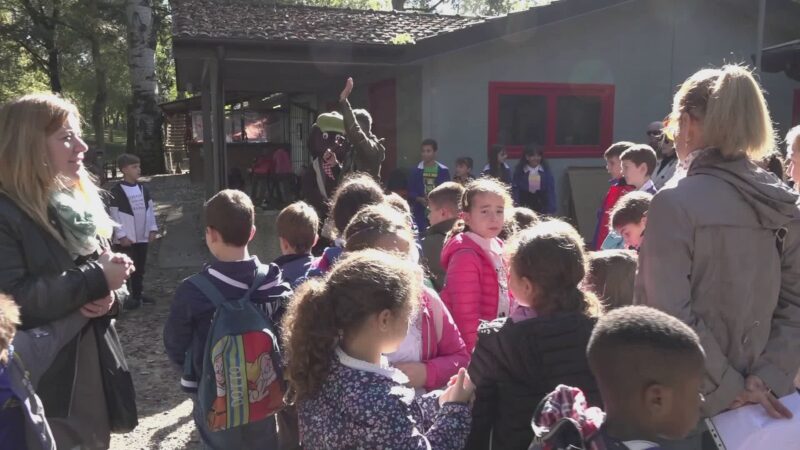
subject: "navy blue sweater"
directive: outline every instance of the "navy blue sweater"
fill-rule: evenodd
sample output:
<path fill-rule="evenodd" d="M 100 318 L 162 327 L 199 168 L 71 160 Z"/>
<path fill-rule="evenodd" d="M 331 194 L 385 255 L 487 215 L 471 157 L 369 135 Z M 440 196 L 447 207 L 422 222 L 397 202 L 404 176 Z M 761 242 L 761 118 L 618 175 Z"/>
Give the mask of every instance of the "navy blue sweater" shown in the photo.
<path fill-rule="evenodd" d="M 277 265 L 281 270 L 284 280 L 289 283 L 292 288 L 294 288 L 305 280 L 306 275 L 312 264 L 314 257 L 310 254 L 291 254 L 281 256 L 274 260 L 273 264 Z"/>
<path fill-rule="evenodd" d="M 164 331 L 164 343 L 168 357 L 176 364 L 183 366 L 186 353 L 191 350 L 193 368 L 195 374 L 201 375 L 204 349 L 207 336 L 215 310 L 215 305 L 192 284 L 185 279 L 176 290 Z M 207 265 L 201 272 L 202 276 L 207 277 L 227 300 L 238 300 L 243 296 L 253 281 L 257 266 L 261 264 L 256 256 L 247 260 L 231 262 L 223 262 L 217 261 Z M 282 279 L 281 270 L 275 264 L 269 264 L 269 273 L 263 284 L 253 293 L 251 300 L 278 326 L 292 291 L 288 283 Z"/>

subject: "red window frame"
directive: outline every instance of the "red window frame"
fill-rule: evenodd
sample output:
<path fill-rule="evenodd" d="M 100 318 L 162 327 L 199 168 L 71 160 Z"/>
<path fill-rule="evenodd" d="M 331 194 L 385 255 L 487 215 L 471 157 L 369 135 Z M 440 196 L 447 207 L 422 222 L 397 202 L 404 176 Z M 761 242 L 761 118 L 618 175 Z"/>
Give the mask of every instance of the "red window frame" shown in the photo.
<path fill-rule="evenodd" d="M 601 157 L 606 149 L 611 145 L 613 136 L 613 120 L 615 89 L 615 85 L 593 84 L 536 83 L 530 82 L 489 82 L 489 93 L 488 143 L 487 150 L 491 148 L 496 142 L 500 127 L 499 120 L 499 95 L 521 95 L 542 96 L 546 98 L 547 105 L 546 141 L 544 145 L 544 153 L 547 158 L 594 157 Z M 556 145 L 557 115 L 557 99 L 561 96 L 595 96 L 601 98 L 600 125 L 600 137 L 598 145 Z M 509 158 L 520 158 L 524 147 L 520 145 L 510 145 L 506 147 Z"/>

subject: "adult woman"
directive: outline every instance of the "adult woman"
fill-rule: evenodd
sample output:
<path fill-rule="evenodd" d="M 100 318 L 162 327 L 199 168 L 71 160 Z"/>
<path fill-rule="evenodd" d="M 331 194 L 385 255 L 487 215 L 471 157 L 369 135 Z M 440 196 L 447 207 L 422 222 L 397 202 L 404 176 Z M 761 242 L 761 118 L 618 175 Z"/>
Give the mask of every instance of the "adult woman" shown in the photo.
<path fill-rule="evenodd" d="M 107 399 L 117 400 L 120 386 L 110 386 L 103 378 L 117 367 L 106 367 L 101 356 L 111 354 L 124 364 L 115 330 L 108 315 L 115 301 L 114 290 L 121 288 L 133 268 L 129 258 L 106 252 L 104 237 L 110 236 L 112 223 L 105 212 L 98 192 L 82 163 L 87 146 L 80 138 L 79 114 L 72 104 L 54 95 L 38 94 L 19 98 L 0 107 L 0 204 L 0 290 L 11 295 L 21 307 L 23 328 L 32 328 L 63 317 L 77 310 L 90 319 L 89 324 L 65 347 L 45 374 L 37 387 L 59 448 L 108 448 L 114 413 Z"/>
<path fill-rule="evenodd" d="M 776 398 L 792 392 L 792 380 L 800 363 L 800 213 L 796 205 L 797 195 L 754 163 L 774 148 L 775 139 L 769 114 L 761 89 L 748 70 L 735 64 L 716 69 L 701 70 L 686 80 L 675 96 L 670 122 L 682 168 L 687 176 L 674 185 L 669 184 L 655 196 L 648 213 L 647 237 L 640 251 L 636 290 L 637 302 L 664 310 L 692 326 L 700 337 L 707 356 L 703 412 L 704 418 L 747 403 L 759 403 L 774 417 L 789 417 L 789 413 Z M 696 436 L 693 444 L 685 443 L 676 448 L 698 448 L 700 437 Z"/>

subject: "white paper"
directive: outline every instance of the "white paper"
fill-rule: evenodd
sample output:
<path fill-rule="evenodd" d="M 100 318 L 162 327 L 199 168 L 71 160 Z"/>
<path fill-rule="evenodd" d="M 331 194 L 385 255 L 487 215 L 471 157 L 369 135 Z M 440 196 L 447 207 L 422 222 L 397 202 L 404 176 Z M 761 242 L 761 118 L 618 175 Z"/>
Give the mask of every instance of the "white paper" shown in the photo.
<path fill-rule="evenodd" d="M 780 399 L 781 401 L 794 415 L 793 419 L 773 419 L 768 416 L 761 405 L 750 405 L 720 414 L 712 418 L 711 420 L 724 445 L 726 450 L 779 449 L 800 449 L 800 395 L 794 393 Z"/>

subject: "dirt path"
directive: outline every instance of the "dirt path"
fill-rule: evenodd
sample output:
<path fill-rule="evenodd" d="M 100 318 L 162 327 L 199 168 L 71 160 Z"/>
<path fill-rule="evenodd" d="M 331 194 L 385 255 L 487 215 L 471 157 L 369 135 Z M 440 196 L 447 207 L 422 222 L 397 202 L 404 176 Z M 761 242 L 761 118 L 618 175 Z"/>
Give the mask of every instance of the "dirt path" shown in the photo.
<path fill-rule="evenodd" d="M 162 340 L 163 326 L 166 320 L 174 290 L 181 280 L 197 271 L 200 267 L 161 268 L 159 264 L 159 251 L 173 227 L 168 226 L 166 230 L 168 234 L 151 246 L 145 278 L 145 294 L 156 299 L 156 305 L 143 305 L 140 309 L 125 313 L 118 319 L 117 326 L 133 376 L 137 394 L 137 403 L 139 414 L 139 425 L 133 432 L 112 437 L 111 449 L 199 449 L 199 442 L 191 416 L 191 403 L 179 387 L 179 376 L 169 361 L 165 353 Z M 202 185 L 190 185 L 187 175 L 154 177 L 149 184 L 157 209 L 157 220 L 163 233 L 166 219 L 173 219 L 183 214 L 199 211 L 203 202 Z M 196 239 L 197 251 L 203 248 L 202 234 L 198 233 Z"/>

